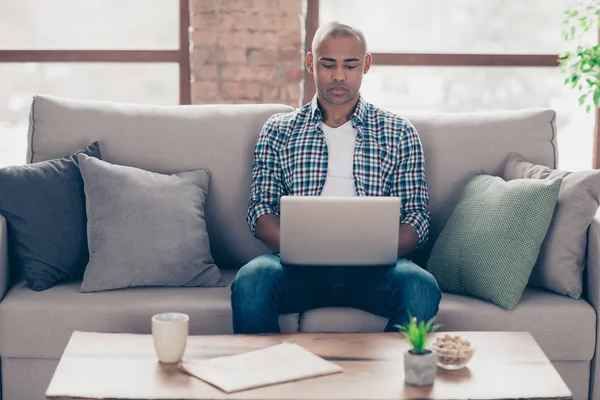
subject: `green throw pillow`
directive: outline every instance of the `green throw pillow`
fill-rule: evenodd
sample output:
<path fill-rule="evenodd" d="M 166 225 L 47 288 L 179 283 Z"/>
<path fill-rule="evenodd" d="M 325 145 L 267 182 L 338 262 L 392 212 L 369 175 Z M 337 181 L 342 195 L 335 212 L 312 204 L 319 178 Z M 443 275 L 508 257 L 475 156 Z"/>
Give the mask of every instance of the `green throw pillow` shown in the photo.
<path fill-rule="evenodd" d="M 433 247 L 426 269 L 436 278 L 442 291 L 472 296 L 489 301 L 505 309 L 513 309 L 518 303 L 526 286 L 551 222 L 562 182 L 562 177 L 551 180 L 519 179 L 506 182 L 502 178 L 476 173 L 465 188 L 445 227 Z"/>

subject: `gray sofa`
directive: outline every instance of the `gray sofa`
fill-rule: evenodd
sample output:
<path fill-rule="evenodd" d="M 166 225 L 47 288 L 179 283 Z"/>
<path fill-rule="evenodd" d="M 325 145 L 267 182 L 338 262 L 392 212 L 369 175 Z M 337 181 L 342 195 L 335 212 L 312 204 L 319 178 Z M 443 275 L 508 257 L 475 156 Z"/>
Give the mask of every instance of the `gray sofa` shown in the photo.
<path fill-rule="evenodd" d="M 290 107 L 282 105 L 214 105 L 166 107 L 82 101 L 38 95 L 32 105 L 27 161 L 32 162 L 61 157 L 96 140 L 100 142 L 103 158 L 109 162 L 134 166 L 158 172 L 170 173 L 197 168 L 209 168 L 213 174 L 206 209 L 212 252 L 228 283 L 242 264 L 268 250 L 250 234 L 245 222 L 253 148 L 262 125 L 272 113 L 290 111 Z M 70 335 L 75 330 L 150 333 L 150 317 L 157 312 L 175 310 L 190 314 L 192 335 L 232 333 L 229 287 L 209 288 L 139 288 L 84 294 L 79 292 L 79 282 L 64 283 L 42 292 L 31 291 L 21 282 L 12 282 L 6 254 L 8 244 L 5 219 L 0 216 L 0 347 L 3 399 L 8 400 L 41 399 Z M 486 301 L 444 293 L 438 318 L 444 330 L 514 330 L 531 332 L 572 391 L 575 399 L 600 398 L 600 381 L 596 367 L 598 334 L 596 312 L 600 304 L 600 215 L 590 229 L 584 299 L 579 300 L 528 287 L 516 309 L 508 312 Z M 418 129 L 425 149 L 432 221 L 431 238 L 435 240 L 452 210 L 470 174 L 477 169 L 500 175 L 508 152 L 517 151 L 534 163 L 557 167 L 555 111 L 549 110 L 523 110 L 469 115 L 430 114 L 426 115 L 406 115 Z M 344 308 L 324 308 L 301 314 L 280 316 L 282 329 L 287 332 L 304 331 L 382 331 L 386 320 L 359 310 Z"/>

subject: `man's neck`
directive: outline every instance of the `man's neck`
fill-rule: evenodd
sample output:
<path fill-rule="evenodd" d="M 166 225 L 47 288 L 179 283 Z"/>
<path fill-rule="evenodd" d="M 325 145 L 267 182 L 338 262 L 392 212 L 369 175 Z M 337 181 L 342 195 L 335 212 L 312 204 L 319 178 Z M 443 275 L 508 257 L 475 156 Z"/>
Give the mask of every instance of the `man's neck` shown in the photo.
<path fill-rule="evenodd" d="M 344 124 L 349 121 L 356 108 L 358 101 L 358 94 L 355 99 L 347 104 L 339 105 L 333 105 L 321 100 L 317 97 L 318 101 L 318 105 L 321 111 L 322 115 L 323 123 L 331 127 L 335 128 L 340 126 Z"/>

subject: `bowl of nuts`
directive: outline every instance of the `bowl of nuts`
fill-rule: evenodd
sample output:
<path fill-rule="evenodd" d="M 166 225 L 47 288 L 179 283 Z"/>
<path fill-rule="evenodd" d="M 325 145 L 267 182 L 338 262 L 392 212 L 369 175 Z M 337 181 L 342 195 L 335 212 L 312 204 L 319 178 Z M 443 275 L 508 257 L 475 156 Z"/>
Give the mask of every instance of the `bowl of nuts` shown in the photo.
<path fill-rule="evenodd" d="M 465 367 L 472 358 L 475 351 L 475 345 L 468 340 L 455 335 L 444 334 L 436 337 L 434 341 L 430 342 L 428 348 L 437 355 L 437 365 L 442 368 L 450 370 L 456 370 Z"/>

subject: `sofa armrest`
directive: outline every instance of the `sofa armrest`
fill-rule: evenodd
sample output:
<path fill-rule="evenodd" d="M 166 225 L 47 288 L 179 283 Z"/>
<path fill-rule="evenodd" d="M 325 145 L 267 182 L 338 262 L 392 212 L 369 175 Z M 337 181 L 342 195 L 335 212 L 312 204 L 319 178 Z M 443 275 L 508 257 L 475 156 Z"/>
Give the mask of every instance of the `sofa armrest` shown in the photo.
<path fill-rule="evenodd" d="M 6 220 L 4 216 L 0 214 L 0 301 L 3 299 L 10 285 L 9 265 L 8 258 L 8 240 L 7 227 Z"/>
<path fill-rule="evenodd" d="M 592 399 L 600 398 L 600 347 L 598 344 L 600 340 L 600 333 L 598 319 L 600 308 L 600 209 L 596 215 L 589 229 L 588 238 L 587 263 L 585 280 L 586 282 L 584 290 L 585 297 L 596 311 L 596 343 L 594 357 L 591 362 L 590 381 L 590 391 L 589 398 Z"/>

